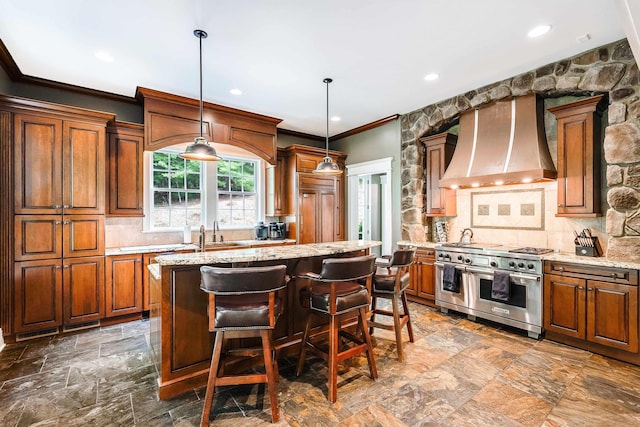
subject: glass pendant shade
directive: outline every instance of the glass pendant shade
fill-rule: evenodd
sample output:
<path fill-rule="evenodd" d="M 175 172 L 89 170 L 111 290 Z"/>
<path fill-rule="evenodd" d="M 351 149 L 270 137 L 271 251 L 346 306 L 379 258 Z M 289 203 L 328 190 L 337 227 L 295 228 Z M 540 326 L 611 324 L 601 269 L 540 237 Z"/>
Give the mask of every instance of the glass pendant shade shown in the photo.
<path fill-rule="evenodd" d="M 194 139 L 194 143 L 186 147 L 185 151 L 179 154 L 178 156 L 184 159 L 202 161 L 216 161 L 221 160 L 221 157 L 217 155 L 215 148 L 209 144 L 202 131 L 203 125 L 203 107 L 202 84 L 202 39 L 207 37 L 207 33 L 205 31 L 196 29 L 198 30 L 194 30 L 194 34 L 199 40 L 200 66 L 200 97 L 199 101 L 200 125 L 200 136 Z"/>
<path fill-rule="evenodd" d="M 325 156 L 322 160 L 312 172 L 312 173 L 316 174 L 329 175 L 338 175 L 342 174 L 342 171 L 337 163 L 334 162 L 332 158 L 328 156 L 329 146 L 329 83 L 333 82 L 331 78 L 326 78 L 322 81 L 326 84 L 326 110 L 327 114 L 326 119 L 326 143 Z"/>

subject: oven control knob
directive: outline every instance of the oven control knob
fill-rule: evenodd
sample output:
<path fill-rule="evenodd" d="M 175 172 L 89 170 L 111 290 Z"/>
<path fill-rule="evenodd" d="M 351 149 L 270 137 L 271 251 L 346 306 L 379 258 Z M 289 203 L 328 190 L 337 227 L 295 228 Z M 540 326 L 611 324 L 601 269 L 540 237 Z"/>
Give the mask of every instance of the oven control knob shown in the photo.
<path fill-rule="evenodd" d="M 469 264 L 471 263 L 471 259 L 467 258 L 464 260 L 464 262 Z"/>
<path fill-rule="evenodd" d="M 509 263 L 509 267 L 515 267 L 515 265 L 516 265 L 514 261 L 510 261 Z"/>
<path fill-rule="evenodd" d="M 437 256 L 439 257 L 437 258 L 443 258 L 443 254 L 441 253 L 440 252 Z"/>
<path fill-rule="evenodd" d="M 518 263 L 518 267 L 520 268 L 523 268 L 524 267 L 524 263 L 520 262 L 522 263 Z"/>
<path fill-rule="evenodd" d="M 529 269 L 534 269 L 534 265 L 532 264 L 528 264 L 527 267 Z"/>
<path fill-rule="evenodd" d="M 458 255 L 457 259 L 461 261 L 463 260 L 463 256 L 462 255 Z"/>
<path fill-rule="evenodd" d="M 498 265 L 496 261 L 491 261 L 490 266 L 495 268 Z"/>
<path fill-rule="evenodd" d="M 445 259 L 449 259 L 452 257 L 448 254 L 445 254 L 444 257 Z"/>

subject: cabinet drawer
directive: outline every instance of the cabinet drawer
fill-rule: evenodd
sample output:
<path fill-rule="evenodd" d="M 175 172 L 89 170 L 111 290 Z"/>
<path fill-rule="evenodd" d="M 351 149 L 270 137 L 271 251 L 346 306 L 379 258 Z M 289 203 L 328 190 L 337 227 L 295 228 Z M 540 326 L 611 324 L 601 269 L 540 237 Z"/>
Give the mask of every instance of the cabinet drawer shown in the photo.
<path fill-rule="evenodd" d="M 416 250 L 415 258 L 428 258 L 432 261 L 435 257 L 435 249 L 429 248 L 420 248 Z"/>
<path fill-rule="evenodd" d="M 316 175 L 310 174 L 298 174 L 298 185 L 300 189 L 306 189 L 335 190 L 335 177 L 324 177 Z"/>
<path fill-rule="evenodd" d="M 567 263 L 552 261 L 545 261 L 544 266 L 544 274 L 557 274 L 561 275 L 609 282 L 613 282 L 621 284 L 634 285 L 638 284 L 638 270 L 592 265 Z"/>

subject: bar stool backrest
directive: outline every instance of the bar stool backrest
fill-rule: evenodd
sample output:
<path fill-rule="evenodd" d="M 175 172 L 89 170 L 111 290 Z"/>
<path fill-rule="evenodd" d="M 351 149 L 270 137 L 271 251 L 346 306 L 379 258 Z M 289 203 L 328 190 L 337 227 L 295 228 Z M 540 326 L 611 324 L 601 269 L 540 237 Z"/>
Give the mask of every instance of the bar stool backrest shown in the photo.
<path fill-rule="evenodd" d="M 415 249 L 400 249 L 395 251 L 392 257 L 390 267 L 396 267 L 407 266 L 411 264 L 413 260 L 415 253 Z"/>
<path fill-rule="evenodd" d="M 254 294 L 273 292 L 286 287 L 286 283 L 284 279 L 286 270 L 286 265 L 277 265 L 275 266 L 236 268 L 231 268 L 204 266 L 200 267 L 202 280 L 200 287 L 203 291 L 217 295 L 229 295 Z"/>
<path fill-rule="evenodd" d="M 375 255 L 366 255 L 362 256 L 345 258 L 329 258 L 323 260 L 322 267 L 319 280 L 328 281 L 354 281 L 360 279 L 366 278 L 372 275 L 374 270 Z"/>

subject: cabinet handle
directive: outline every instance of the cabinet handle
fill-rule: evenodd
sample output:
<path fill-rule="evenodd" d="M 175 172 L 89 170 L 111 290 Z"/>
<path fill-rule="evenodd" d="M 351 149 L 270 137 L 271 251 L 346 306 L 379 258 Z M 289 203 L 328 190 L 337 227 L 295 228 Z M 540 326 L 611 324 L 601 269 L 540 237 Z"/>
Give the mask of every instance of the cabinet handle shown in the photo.
<path fill-rule="evenodd" d="M 617 279 L 618 277 L 617 273 L 613 272 L 615 273 L 612 273 L 610 274 L 612 278 Z"/>
<path fill-rule="evenodd" d="M 54 205 L 54 208 L 57 209 L 61 208 L 61 205 L 57 204 L 58 205 Z"/>
<path fill-rule="evenodd" d="M 55 266 L 55 270 L 59 270 L 62 268 L 59 266 Z"/>
<path fill-rule="evenodd" d="M 70 208 L 70 205 L 63 205 L 63 208 L 66 209 Z"/>
<path fill-rule="evenodd" d="M 564 268 L 562 267 L 557 267 L 556 270 L 562 272 L 564 271 Z"/>
<path fill-rule="evenodd" d="M 62 268 L 67 269 L 69 268 L 69 265 L 66 265 Z"/>
<path fill-rule="evenodd" d="M 578 286 L 578 290 L 584 290 L 584 287 L 582 286 Z"/>
<path fill-rule="evenodd" d="M 590 291 L 593 291 L 593 288 L 590 287 L 586 290 Z"/>
<path fill-rule="evenodd" d="M 66 225 L 70 224 L 70 222 L 68 221 L 64 221 L 63 224 Z"/>
<path fill-rule="evenodd" d="M 55 225 L 59 225 L 63 222 L 59 221 L 55 221 L 54 223 Z"/>

